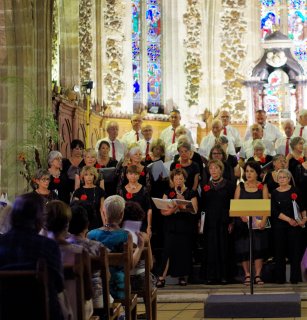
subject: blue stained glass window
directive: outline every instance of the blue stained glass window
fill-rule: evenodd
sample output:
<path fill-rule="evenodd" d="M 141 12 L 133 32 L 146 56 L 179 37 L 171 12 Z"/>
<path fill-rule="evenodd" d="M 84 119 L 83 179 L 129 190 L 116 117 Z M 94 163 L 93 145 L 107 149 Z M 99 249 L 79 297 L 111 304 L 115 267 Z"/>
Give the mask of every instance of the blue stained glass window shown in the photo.
<path fill-rule="evenodd" d="M 132 0 L 132 57 L 133 79 L 133 100 L 137 102 L 141 102 L 141 5 L 140 0 Z"/>
<path fill-rule="evenodd" d="M 261 33 L 261 39 L 265 39 L 266 36 L 271 34 L 276 31 L 279 30 L 280 26 L 280 4 L 281 6 L 280 0 L 260 0 L 261 2 L 261 19 L 260 23 Z"/>

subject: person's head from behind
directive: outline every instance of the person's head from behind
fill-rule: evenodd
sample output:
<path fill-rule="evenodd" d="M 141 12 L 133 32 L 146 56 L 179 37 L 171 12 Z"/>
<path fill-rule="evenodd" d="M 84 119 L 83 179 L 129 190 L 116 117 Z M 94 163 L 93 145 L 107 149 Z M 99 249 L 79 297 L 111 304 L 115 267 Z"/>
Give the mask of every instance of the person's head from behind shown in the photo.
<path fill-rule="evenodd" d="M 82 206 L 77 204 L 75 204 L 71 206 L 71 208 L 72 216 L 69 225 L 69 231 L 71 234 L 78 235 L 84 232 L 86 233 L 88 231 L 89 221 L 87 210 Z"/>
<path fill-rule="evenodd" d="M 16 229 L 33 230 L 37 232 L 37 233 L 41 230 L 45 223 L 44 218 L 44 202 L 42 197 L 36 193 L 27 193 L 17 197 L 14 203 L 13 202 L 13 207 L 11 213 L 11 224 L 12 228 Z"/>
<path fill-rule="evenodd" d="M 103 214 L 107 223 L 109 224 L 113 223 L 114 224 L 120 224 L 123 218 L 125 206 L 125 201 L 121 196 L 117 195 L 112 195 L 105 199 L 103 206 Z"/>
<path fill-rule="evenodd" d="M 126 202 L 124 212 L 124 216 L 123 220 L 142 221 L 145 217 L 145 213 L 140 204 L 136 202 L 132 201 L 128 201 L 130 202 Z"/>
<path fill-rule="evenodd" d="M 48 202 L 46 206 L 46 210 L 47 216 L 46 227 L 49 232 L 52 232 L 55 237 L 61 235 L 61 234 L 66 235 L 67 231 L 68 231 L 69 223 L 71 219 L 71 210 L 69 206 L 65 203 L 59 200 L 55 200 Z"/>

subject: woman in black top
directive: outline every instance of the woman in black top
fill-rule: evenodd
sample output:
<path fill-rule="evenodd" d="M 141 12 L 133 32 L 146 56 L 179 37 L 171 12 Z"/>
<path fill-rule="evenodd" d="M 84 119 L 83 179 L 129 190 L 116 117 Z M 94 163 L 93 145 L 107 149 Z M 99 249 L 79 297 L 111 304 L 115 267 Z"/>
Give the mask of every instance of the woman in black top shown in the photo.
<path fill-rule="evenodd" d="M 276 283 L 285 283 L 286 277 L 286 257 L 289 258 L 291 268 L 290 271 L 290 280 L 293 284 L 301 281 L 301 273 L 300 264 L 303 252 L 302 243 L 302 229 L 305 225 L 307 220 L 306 215 L 306 207 L 304 207 L 299 191 L 294 187 L 290 185 L 291 173 L 286 169 L 280 169 L 277 176 L 279 187 L 272 192 L 272 217 L 274 220 L 274 235 L 275 261 L 276 265 L 275 269 Z M 300 220 L 296 219 L 294 211 L 294 208 L 297 208 L 297 213 L 300 217 Z"/>

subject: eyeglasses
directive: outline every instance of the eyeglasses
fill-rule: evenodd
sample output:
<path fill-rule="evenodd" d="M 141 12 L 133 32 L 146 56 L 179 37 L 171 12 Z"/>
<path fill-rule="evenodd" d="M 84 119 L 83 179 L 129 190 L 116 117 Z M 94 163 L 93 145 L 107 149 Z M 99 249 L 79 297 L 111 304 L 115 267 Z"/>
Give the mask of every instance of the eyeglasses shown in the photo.
<path fill-rule="evenodd" d="M 41 178 L 40 181 L 45 182 L 50 181 L 50 178 Z"/>

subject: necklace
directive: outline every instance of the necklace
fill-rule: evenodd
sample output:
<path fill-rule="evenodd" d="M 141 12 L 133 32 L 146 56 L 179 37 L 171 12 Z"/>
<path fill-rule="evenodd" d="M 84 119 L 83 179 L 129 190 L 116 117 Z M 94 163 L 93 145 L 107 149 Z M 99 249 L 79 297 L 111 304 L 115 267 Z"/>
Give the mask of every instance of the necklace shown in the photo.
<path fill-rule="evenodd" d="M 216 179 L 213 179 L 211 180 L 213 184 L 217 184 L 222 181 L 223 178 L 221 176 L 220 178 L 215 180 Z"/>
<path fill-rule="evenodd" d="M 137 189 L 138 185 L 132 185 L 130 184 L 128 185 L 130 189 L 134 190 Z"/>

